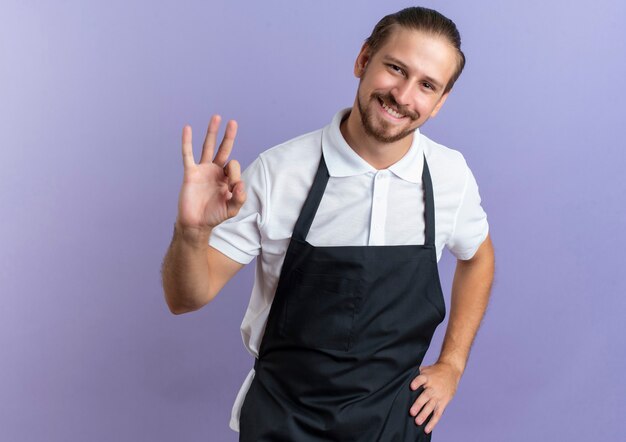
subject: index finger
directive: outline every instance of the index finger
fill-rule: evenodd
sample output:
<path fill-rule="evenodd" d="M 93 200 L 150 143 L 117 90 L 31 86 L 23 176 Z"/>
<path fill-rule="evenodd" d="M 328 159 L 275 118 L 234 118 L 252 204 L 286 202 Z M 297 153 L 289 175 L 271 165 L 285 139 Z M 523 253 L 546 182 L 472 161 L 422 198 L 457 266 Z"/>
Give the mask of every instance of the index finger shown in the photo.
<path fill-rule="evenodd" d="M 427 378 L 425 375 L 421 374 L 414 378 L 415 379 L 411 382 L 410 387 L 414 390 L 427 383 Z"/>
<path fill-rule="evenodd" d="M 237 131 L 238 126 L 236 120 L 230 120 L 227 125 L 224 137 L 221 143 L 217 153 L 213 161 L 217 166 L 224 167 L 232 150 Z"/>

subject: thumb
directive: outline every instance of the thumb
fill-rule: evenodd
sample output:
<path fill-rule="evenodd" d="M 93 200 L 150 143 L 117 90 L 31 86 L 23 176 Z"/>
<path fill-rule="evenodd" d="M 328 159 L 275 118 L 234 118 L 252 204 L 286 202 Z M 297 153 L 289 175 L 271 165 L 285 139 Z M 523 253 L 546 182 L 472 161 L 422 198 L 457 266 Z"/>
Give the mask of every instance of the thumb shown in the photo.
<path fill-rule="evenodd" d="M 232 192 L 232 196 L 227 203 L 228 208 L 227 212 L 228 218 L 233 217 L 237 214 L 244 203 L 246 199 L 245 187 L 243 181 L 238 181 L 233 187 Z"/>

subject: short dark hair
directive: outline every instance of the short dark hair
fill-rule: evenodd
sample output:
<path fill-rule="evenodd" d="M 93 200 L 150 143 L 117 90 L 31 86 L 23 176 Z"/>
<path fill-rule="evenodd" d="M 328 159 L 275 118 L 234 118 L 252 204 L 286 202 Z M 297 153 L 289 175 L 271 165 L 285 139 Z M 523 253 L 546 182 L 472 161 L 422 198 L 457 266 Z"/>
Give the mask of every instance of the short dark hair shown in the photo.
<path fill-rule="evenodd" d="M 436 36 L 440 36 L 446 38 L 452 46 L 456 49 L 458 54 L 457 61 L 457 67 L 446 87 L 444 92 L 451 90 L 454 84 L 459 77 L 465 65 L 465 56 L 461 49 L 461 39 L 460 34 L 454 22 L 435 10 L 422 7 L 409 7 L 384 17 L 377 23 L 369 37 L 365 40 L 365 44 L 369 47 L 370 54 L 374 55 L 377 51 L 386 41 L 395 26 L 401 26 L 406 28 L 424 32 Z"/>

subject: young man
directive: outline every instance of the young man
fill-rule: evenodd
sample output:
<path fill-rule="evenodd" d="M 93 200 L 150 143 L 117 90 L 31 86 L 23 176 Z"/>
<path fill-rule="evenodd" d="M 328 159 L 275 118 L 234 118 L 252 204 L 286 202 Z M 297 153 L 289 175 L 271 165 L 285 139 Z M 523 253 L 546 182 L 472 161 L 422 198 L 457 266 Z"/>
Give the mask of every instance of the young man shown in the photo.
<path fill-rule="evenodd" d="M 174 236 L 163 265 L 163 281 L 168 307 L 177 314 L 196 310 L 211 301 L 231 277 L 254 257 L 258 257 L 254 289 L 242 326 L 243 341 L 256 360 L 234 403 L 231 425 L 243 441 L 278 440 L 310 441 L 317 440 L 357 441 L 430 440 L 431 432 L 454 394 L 466 364 L 471 345 L 487 305 L 494 268 L 493 251 L 477 185 L 461 154 L 438 144 L 421 134 L 418 128 L 439 111 L 465 64 L 455 24 L 434 10 L 411 7 L 383 18 L 363 46 L 355 62 L 355 75 L 360 81 L 353 108 L 338 112 L 329 126 L 263 152 L 241 176 L 238 162 L 228 160 L 236 134 L 236 122 L 229 121 L 222 143 L 213 159 L 220 117 L 212 117 L 198 165 L 193 159 L 190 126 L 183 129 L 184 176 Z M 450 318 L 439 360 L 433 366 L 419 367 L 436 328 L 446 314 L 436 264 L 445 245 L 458 259 L 452 291 Z"/>

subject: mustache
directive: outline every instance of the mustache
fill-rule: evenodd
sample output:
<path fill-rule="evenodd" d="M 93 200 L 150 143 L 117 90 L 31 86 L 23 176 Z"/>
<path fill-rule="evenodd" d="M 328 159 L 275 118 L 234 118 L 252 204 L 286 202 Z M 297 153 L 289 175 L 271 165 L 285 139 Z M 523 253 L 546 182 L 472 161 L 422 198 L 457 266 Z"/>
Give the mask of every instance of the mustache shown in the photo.
<path fill-rule="evenodd" d="M 381 93 L 376 93 L 372 94 L 373 99 L 374 98 L 382 101 L 394 107 L 400 113 L 408 117 L 413 120 L 418 120 L 419 116 L 416 112 L 410 111 L 406 106 L 400 105 L 390 93 L 383 94 Z"/>

